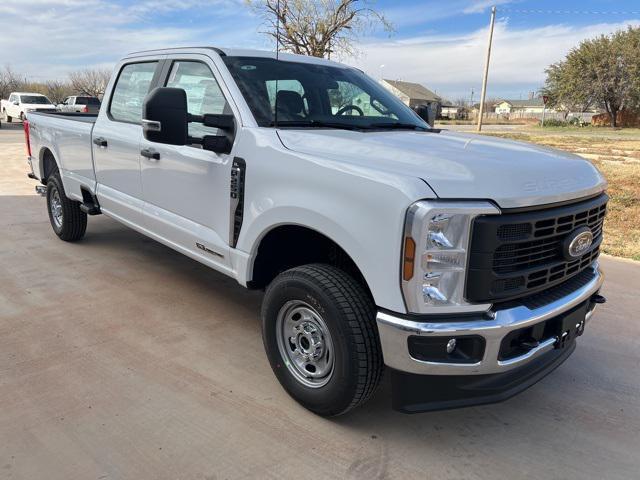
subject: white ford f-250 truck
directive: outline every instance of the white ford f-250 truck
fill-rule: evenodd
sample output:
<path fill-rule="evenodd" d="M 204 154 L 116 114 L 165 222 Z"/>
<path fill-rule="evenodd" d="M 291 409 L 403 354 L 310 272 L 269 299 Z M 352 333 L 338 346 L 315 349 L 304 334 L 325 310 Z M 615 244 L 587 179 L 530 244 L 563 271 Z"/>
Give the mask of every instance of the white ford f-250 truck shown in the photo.
<path fill-rule="evenodd" d="M 598 303 L 603 303 L 598 256 L 607 201 L 603 176 L 588 162 L 576 156 L 523 143 L 433 129 L 394 96 L 357 69 L 326 60 L 286 54 L 217 48 L 181 48 L 133 53 L 118 64 L 97 115 L 29 112 L 25 129 L 32 177 L 40 181 L 53 231 L 64 241 L 80 241 L 87 227 L 87 215 L 104 214 L 235 279 L 243 286 L 266 290 L 261 311 L 264 346 L 275 375 L 292 398 L 319 415 L 341 415 L 370 398 L 385 369 L 391 376 L 393 406 L 406 413 L 501 401 L 534 384 L 569 356 Z"/>
<path fill-rule="evenodd" d="M 0 100 L 0 106 L 5 122 L 10 123 L 14 119 L 24 120 L 26 113 L 36 110 L 56 110 L 56 107 L 46 96 L 36 93 L 12 92 L 9 96 L 8 100 Z"/>

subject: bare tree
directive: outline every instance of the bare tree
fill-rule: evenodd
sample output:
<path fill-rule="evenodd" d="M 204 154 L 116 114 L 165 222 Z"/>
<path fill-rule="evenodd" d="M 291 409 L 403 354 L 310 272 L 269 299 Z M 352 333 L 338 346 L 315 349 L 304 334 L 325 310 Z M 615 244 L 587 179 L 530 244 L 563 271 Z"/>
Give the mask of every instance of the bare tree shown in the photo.
<path fill-rule="evenodd" d="M 105 91 L 106 87 L 111 75 L 111 71 L 107 69 L 89 69 L 80 71 L 69 73 L 69 79 L 71 86 L 75 93 L 89 96 L 102 97 Z"/>
<path fill-rule="evenodd" d="M 26 83 L 26 79 L 22 76 L 17 73 L 7 64 L 0 72 L 0 98 L 4 99 L 8 98 L 9 94 L 14 91 L 20 90 L 20 86 Z"/>
<path fill-rule="evenodd" d="M 48 81 L 44 84 L 45 90 L 45 94 L 54 104 L 58 104 L 63 102 L 66 98 L 74 93 L 73 88 L 69 82 L 65 82 L 57 80 Z"/>
<path fill-rule="evenodd" d="M 356 51 L 354 44 L 358 35 L 370 31 L 377 26 L 382 26 L 388 33 L 393 30 L 391 23 L 382 14 L 371 7 L 372 0 L 245 0 L 247 4 L 264 18 L 267 29 L 266 34 L 278 41 L 281 48 L 294 53 L 318 57 L 330 57 L 335 53 L 342 55 L 353 55 Z"/>

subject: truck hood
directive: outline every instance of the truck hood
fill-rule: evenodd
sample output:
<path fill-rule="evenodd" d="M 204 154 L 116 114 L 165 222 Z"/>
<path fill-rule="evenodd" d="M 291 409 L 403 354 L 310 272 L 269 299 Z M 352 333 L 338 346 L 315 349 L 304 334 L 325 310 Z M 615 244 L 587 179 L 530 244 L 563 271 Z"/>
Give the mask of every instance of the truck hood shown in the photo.
<path fill-rule="evenodd" d="M 531 144 L 492 137 L 445 131 L 434 133 L 405 131 L 365 132 L 341 130 L 305 130 L 283 129 L 277 132 L 285 147 L 296 152 L 404 175 L 416 176 L 424 180 L 438 197 L 449 199 L 490 199 L 504 209 L 561 202 L 597 194 L 606 188 L 606 181 L 593 165 L 579 156 Z"/>

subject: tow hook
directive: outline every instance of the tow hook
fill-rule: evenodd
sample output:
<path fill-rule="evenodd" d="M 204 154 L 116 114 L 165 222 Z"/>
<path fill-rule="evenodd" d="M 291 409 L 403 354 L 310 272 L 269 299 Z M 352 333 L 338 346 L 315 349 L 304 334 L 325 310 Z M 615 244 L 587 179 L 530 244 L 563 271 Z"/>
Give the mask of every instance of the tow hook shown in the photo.
<path fill-rule="evenodd" d="M 35 188 L 36 193 L 44 197 L 47 195 L 47 186 L 41 185 L 36 185 Z"/>
<path fill-rule="evenodd" d="M 607 299 L 603 296 L 599 294 L 595 294 L 591 297 L 591 301 L 596 304 L 602 304 L 606 303 Z"/>

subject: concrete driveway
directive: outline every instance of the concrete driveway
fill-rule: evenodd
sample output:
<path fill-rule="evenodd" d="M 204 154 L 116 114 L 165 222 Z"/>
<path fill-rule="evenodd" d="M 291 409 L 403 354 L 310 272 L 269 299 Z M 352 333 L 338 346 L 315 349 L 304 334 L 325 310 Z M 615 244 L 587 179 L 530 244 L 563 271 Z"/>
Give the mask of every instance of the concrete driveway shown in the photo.
<path fill-rule="evenodd" d="M 24 148 L 18 125 L 4 126 L 0 133 L 0 453 L 0 479 L 222 479 L 227 478 L 490 479 L 637 479 L 640 471 L 640 379 L 639 264 L 608 258 L 601 260 L 609 277 L 604 292 L 609 300 L 590 323 L 573 356 L 555 372 L 524 393 L 502 404 L 409 416 L 390 410 L 387 380 L 370 403 L 347 416 L 329 420 L 312 415 L 289 398 L 276 381 L 263 352 L 258 314 L 262 293 L 246 291 L 235 282 L 103 216 L 91 218 L 85 240 L 73 245 L 59 241 L 49 228 L 44 199 L 32 194 L 34 181 L 27 180 Z"/>

